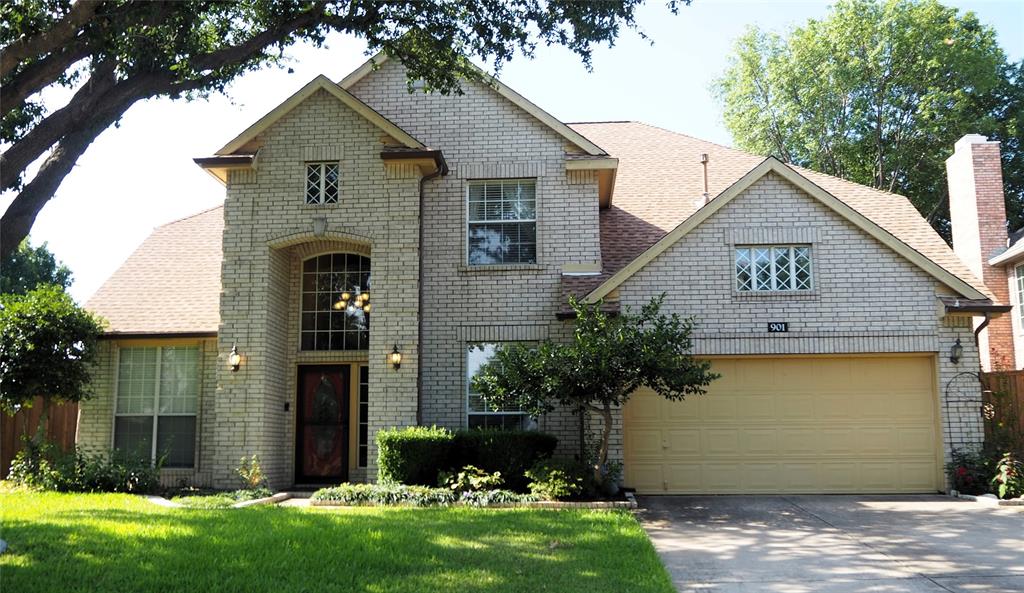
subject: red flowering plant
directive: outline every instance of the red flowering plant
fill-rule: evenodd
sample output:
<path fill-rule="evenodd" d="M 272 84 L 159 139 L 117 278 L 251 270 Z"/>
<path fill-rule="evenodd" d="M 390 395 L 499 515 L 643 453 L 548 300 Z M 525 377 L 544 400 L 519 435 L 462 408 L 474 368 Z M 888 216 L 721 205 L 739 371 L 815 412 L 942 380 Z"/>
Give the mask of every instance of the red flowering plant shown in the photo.
<path fill-rule="evenodd" d="M 995 473 L 999 456 L 983 451 L 978 452 L 955 450 L 952 453 L 952 461 L 946 465 L 947 474 L 949 478 L 951 488 L 961 493 L 975 495 L 988 493 L 991 487 L 990 482 Z"/>

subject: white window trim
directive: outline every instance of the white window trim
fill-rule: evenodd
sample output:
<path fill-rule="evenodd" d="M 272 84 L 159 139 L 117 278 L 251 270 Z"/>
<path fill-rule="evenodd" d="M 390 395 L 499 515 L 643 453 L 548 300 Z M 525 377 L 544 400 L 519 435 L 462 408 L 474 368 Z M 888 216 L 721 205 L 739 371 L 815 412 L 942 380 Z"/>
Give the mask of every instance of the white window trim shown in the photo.
<path fill-rule="evenodd" d="M 1017 298 L 1016 306 L 1017 310 L 1016 318 L 1018 326 L 1018 333 L 1024 333 L 1024 264 L 1019 264 L 1014 268 L 1015 282 L 1015 290 Z"/>
<path fill-rule="evenodd" d="M 464 206 L 466 223 L 464 227 L 465 246 L 464 253 L 466 267 L 473 269 L 517 268 L 538 266 L 541 260 L 538 216 L 540 200 L 539 179 L 532 177 L 518 177 L 514 178 L 486 178 L 466 180 L 464 191 Z M 498 223 L 533 223 L 535 236 L 534 250 L 534 262 L 508 262 L 488 264 L 475 264 L 470 261 L 470 229 L 472 224 L 495 224 Z M 470 218 L 470 190 L 473 185 L 492 183 L 503 183 L 506 182 L 534 182 L 534 217 L 530 219 L 498 220 L 474 220 Z"/>
<path fill-rule="evenodd" d="M 468 341 L 463 344 L 463 358 L 464 396 L 465 418 L 466 426 L 469 427 L 469 420 L 471 416 L 500 416 L 515 415 L 523 417 L 525 421 L 530 419 L 528 412 L 520 410 L 516 411 L 493 411 L 488 406 L 484 406 L 484 411 L 475 411 L 470 408 L 470 383 L 471 379 L 469 376 L 469 349 L 472 344 L 502 344 L 531 343 L 518 340 L 504 340 L 500 341 Z"/>
<path fill-rule="evenodd" d="M 198 468 L 199 448 L 199 413 L 202 404 L 203 378 L 203 349 L 195 345 L 185 345 L 172 347 L 195 347 L 198 351 L 196 412 L 192 413 L 167 413 L 161 414 L 159 410 L 162 363 L 162 356 L 165 346 L 148 346 L 140 345 L 115 348 L 113 369 L 114 375 L 112 379 L 114 396 L 113 407 L 113 421 L 111 425 L 110 448 L 114 448 L 116 441 L 116 419 L 120 417 L 151 417 L 153 421 L 151 437 L 151 455 L 150 462 L 155 464 L 157 457 L 157 441 L 159 417 L 192 417 L 196 418 L 195 429 L 195 445 L 193 451 L 193 462 L 191 467 L 165 468 L 169 470 L 194 470 Z M 153 407 L 153 414 L 125 413 L 118 413 L 118 401 L 121 395 L 120 386 L 120 367 L 121 351 L 126 348 L 155 348 L 157 352 Z"/>
<path fill-rule="evenodd" d="M 334 206 L 341 203 L 341 167 L 339 161 L 328 160 L 326 161 L 308 161 L 304 162 L 303 173 L 303 203 L 307 206 Z M 337 167 L 337 184 L 336 193 L 337 197 L 335 202 L 325 202 L 325 198 L 326 178 L 325 169 L 327 165 L 333 165 Z M 308 202 L 308 171 L 311 166 L 317 166 L 320 168 L 319 175 L 319 189 L 317 202 Z"/>
<path fill-rule="evenodd" d="M 752 294 L 775 294 L 779 293 L 802 294 L 812 294 L 816 289 L 814 263 L 815 259 L 812 245 L 808 244 L 735 244 L 732 249 L 731 259 L 733 291 L 741 295 Z M 796 267 L 795 248 L 804 248 L 808 249 L 808 288 L 777 288 L 776 258 L 772 256 L 773 251 L 784 248 L 789 250 L 789 276 L 791 284 L 796 284 Z M 769 249 L 769 276 L 771 288 L 766 289 L 759 289 L 757 284 L 756 269 L 754 255 L 756 249 Z M 750 250 L 750 273 L 751 289 L 744 289 L 740 287 L 736 263 L 736 252 L 742 249 Z"/>

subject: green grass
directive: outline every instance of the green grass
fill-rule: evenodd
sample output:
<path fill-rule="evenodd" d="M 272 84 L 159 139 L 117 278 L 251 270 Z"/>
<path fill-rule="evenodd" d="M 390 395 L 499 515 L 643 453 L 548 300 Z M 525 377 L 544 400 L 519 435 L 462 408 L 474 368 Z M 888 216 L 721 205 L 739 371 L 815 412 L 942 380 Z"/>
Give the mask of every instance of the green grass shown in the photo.
<path fill-rule="evenodd" d="M 269 507 L 219 510 L 167 509 L 130 495 L 13 492 L 0 492 L 0 535 L 11 547 L 0 559 L 0 591 L 36 592 L 233 591 L 287 593 L 341 591 L 391 593 L 434 591 L 467 592 L 672 592 L 669 578 L 641 527 L 631 515 L 621 512 L 453 508 L 410 509 L 406 508 L 312 509 Z"/>

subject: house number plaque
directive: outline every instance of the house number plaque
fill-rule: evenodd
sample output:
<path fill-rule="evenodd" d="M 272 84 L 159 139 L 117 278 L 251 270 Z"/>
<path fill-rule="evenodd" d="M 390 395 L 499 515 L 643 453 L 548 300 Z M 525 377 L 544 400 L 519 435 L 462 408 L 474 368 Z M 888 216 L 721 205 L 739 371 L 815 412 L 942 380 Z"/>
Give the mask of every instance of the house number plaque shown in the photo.
<path fill-rule="evenodd" d="M 788 332 L 788 322 L 770 322 L 767 324 L 769 333 L 784 333 Z"/>

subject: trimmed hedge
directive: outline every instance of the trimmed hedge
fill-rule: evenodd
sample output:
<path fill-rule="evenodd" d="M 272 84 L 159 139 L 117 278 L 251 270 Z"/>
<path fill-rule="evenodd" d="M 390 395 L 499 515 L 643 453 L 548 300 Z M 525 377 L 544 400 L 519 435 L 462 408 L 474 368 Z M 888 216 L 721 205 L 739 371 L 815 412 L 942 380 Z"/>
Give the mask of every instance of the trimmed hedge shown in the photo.
<path fill-rule="evenodd" d="M 536 431 L 518 431 L 487 429 L 471 429 L 456 431 L 452 445 L 450 464 L 454 470 L 470 465 L 480 468 L 489 473 L 500 472 L 506 488 L 520 492 L 526 492 L 530 480 L 524 474 L 540 460 L 550 458 L 557 446 L 557 438 L 552 435 Z"/>
<path fill-rule="evenodd" d="M 507 488 L 521 492 L 526 492 L 529 481 L 524 474 L 536 463 L 551 456 L 557 444 L 557 438 L 549 434 L 533 431 L 512 431 L 488 429 L 472 429 L 453 432 L 439 427 L 410 427 L 401 429 L 384 430 L 377 433 L 379 479 L 381 483 L 432 486 L 438 485 L 438 475 L 441 471 L 454 473 L 471 464 L 489 473 L 500 472 Z"/>
<path fill-rule="evenodd" d="M 448 488 L 434 488 L 396 484 L 345 484 L 316 491 L 311 497 L 312 501 L 322 503 L 334 503 L 347 506 L 449 506 L 453 505 L 484 506 L 506 503 L 533 502 L 535 497 L 519 494 L 505 490 L 496 490 L 476 492 L 466 492 L 460 495 Z"/>
<path fill-rule="evenodd" d="M 377 433 L 379 479 L 381 483 L 432 486 L 437 486 L 438 472 L 447 468 L 453 437 L 452 433 L 445 428 L 416 426 L 400 429 L 382 430 Z"/>

